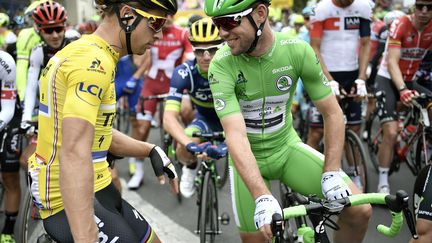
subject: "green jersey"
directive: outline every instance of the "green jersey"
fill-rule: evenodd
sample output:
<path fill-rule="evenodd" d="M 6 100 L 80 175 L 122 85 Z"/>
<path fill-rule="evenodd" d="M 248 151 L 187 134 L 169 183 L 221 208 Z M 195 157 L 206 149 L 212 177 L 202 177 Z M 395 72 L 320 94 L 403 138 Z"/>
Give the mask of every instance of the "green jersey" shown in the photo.
<path fill-rule="evenodd" d="M 33 27 L 21 30 L 18 36 L 16 45 L 17 53 L 16 76 L 17 89 L 19 97 L 23 102 L 26 87 L 27 79 L 27 75 L 29 63 L 29 59 L 32 49 L 40 43 L 42 42 L 41 36 L 37 33 Z"/>
<path fill-rule="evenodd" d="M 220 119 L 232 114 L 239 113 L 243 115 L 251 148 L 257 160 L 263 159 L 280 151 L 293 137 L 291 106 L 295 92 L 298 79 L 302 80 L 304 87 L 313 101 L 321 100 L 332 94 L 328 81 L 322 71 L 318 58 L 309 44 L 299 39 L 291 38 L 283 33 L 274 33 L 275 39 L 271 48 L 263 55 L 259 57 L 252 57 L 246 54 L 235 56 L 231 54 L 230 49 L 227 45 L 223 46 L 215 55 L 209 67 L 209 81 L 214 101 L 215 109 Z"/>

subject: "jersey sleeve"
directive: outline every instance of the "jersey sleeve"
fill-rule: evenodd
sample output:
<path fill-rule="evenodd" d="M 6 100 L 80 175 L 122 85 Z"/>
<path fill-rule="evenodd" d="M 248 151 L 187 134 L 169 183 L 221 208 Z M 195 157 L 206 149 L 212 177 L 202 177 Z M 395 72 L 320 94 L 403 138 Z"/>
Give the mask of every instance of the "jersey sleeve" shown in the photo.
<path fill-rule="evenodd" d="M 311 28 L 310 33 L 310 37 L 313 38 L 321 38 L 323 34 L 325 21 L 326 17 L 325 16 L 325 7 L 323 7 L 324 4 L 325 3 L 321 2 L 314 8 L 313 12 L 310 17 Z"/>
<path fill-rule="evenodd" d="M 104 72 L 98 72 L 91 68 L 88 68 L 85 66 L 81 68 L 76 68 L 69 73 L 65 74 L 67 87 L 66 88 L 66 96 L 63 111 L 63 117 L 74 117 L 86 120 L 93 125 L 95 125 L 102 98 L 109 89 L 111 82 L 113 82 L 113 78 L 112 74 L 114 70 L 105 69 Z M 72 59 L 71 61 L 78 64 L 80 61 L 76 59 Z M 103 65 L 104 61 L 103 59 L 99 65 Z"/>
<path fill-rule="evenodd" d="M 401 45 L 404 33 L 405 25 L 405 21 L 404 23 L 403 18 L 398 18 L 393 21 L 389 29 L 388 36 L 388 48 L 401 48 Z"/>
<path fill-rule="evenodd" d="M 0 74 L 1 86 L 1 103 L 0 120 L 4 121 L 7 125 L 11 121 L 14 115 L 16 99 L 16 84 L 15 80 L 16 74 L 16 66 L 13 57 L 4 51 L 0 51 L 0 63 L 2 63 L 1 68 Z"/>
<path fill-rule="evenodd" d="M 304 59 L 300 62 L 303 67 L 300 67 L 301 73 L 300 71 L 300 76 L 304 87 L 312 101 L 316 101 L 321 100 L 331 95 L 332 93 L 329 83 L 322 70 L 319 59 L 313 50 L 309 45 L 305 44 L 304 47 L 304 53 L 302 57 Z"/>
<path fill-rule="evenodd" d="M 226 69 L 233 65 L 226 61 L 226 56 L 231 54 L 225 52 L 231 52 L 226 48 L 222 49 L 216 53 L 220 55 L 215 56 L 210 64 L 208 74 L 208 78 L 213 98 L 214 107 L 218 116 L 221 120 L 225 117 L 232 114 L 240 113 L 241 111 L 239 103 L 236 97 L 235 90 L 235 77 Z M 216 60 L 220 58 L 223 60 Z"/>
<path fill-rule="evenodd" d="M 170 81 L 170 88 L 165 107 L 165 109 L 173 111 L 180 112 L 181 108 L 181 101 L 183 94 L 184 89 L 190 91 L 191 87 L 191 75 L 190 70 L 186 64 L 182 64 L 177 66 L 174 71 Z"/>

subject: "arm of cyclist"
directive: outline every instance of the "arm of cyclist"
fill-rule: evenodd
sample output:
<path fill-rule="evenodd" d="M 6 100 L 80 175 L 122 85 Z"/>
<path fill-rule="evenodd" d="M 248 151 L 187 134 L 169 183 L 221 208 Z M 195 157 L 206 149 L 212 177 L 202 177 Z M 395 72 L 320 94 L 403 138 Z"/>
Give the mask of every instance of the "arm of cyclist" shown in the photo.
<path fill-rule="evenodd" d="M 68 139 L 63 139 L 59 154 L 60 162 L 60 189 L 64 204 L 65 210 L 74 240 L 76 242 L 98 242 L 98 229 L 94 220 L 94 183 L 93 166 L 91 152 L 94 130 L 94 126 L 84 119 L 72 117 L 65 117 L 62 123 L 62 137 Z"/>
<path fill-rule="evenodd" d="M 246 131 L 246 127 L 243 116 L 239 113 L 236 113 L 222 118 L 221 123 L 225 132 L 226 140 L 225 140 L 236 168 L 241 177 L 255 200 L 256 205 L 254 218 L 257 229 L 259 229 L 268 240 L 272 238 L 272 233 L 270 227 L 271 218 L 273 213 L 278 213 L 282 215 L 282 212 L 280 206 L 267 187 L 260 173 L 257 163 L 250 146 Z"/>
<path fill-rule="evenodd" d="M 163 174 L 166 173 L 170 180 L 171 191 L 178 194 L 178 179 L 173 165 L 166 155 L 159 146 L 149 143 L 140 141 L 132 138 L 120 132 L 113 128 L 112 141 L 109 150 L 109 152 L 117 156 L 128 157 L 150 157 L 151 162 L 156 175 L 161 185 L 165 184 L 165 178 Z"/>
<path fill-rule="evenodd" d="M 0 131 L 2 131 L 12 119 L 14 115 L 16 99 L 16 91 L 17 93 L 15 79 L 16 72 L 15 67 L 16 69 L 15 63 L 13 59 L 10 55 L 5 52 L 1 52 L 5 55 L 1 55 L 1 59 L 6 62 L 10 69 L 10 72 L 4 72 L 4 76 L 1 81 L 1 99 L 0 104 L 1 102 L 0 121 Z"/>
<path fill-rule="evenodd" d="M 328 199 L 338 199 L 352 194 L 350 189 L 343 179 L 341 172 L 340 174 L 342 152 L 344 145 L 344 136 L 345 128 L 342 111 L 337 101 L 332 95 L 326 98 L 314 103 L 322 115 L 324 120 L 324 142 L 326 145 L 324 153 L 325 155 L 322 179 L 322 187 L 323 195 Z"/>
<path fill-rule="evenodd" d="M 32 125 L 29 123 L 32 119 L 32 115 L 35 105 L 38 89 L 38 79 L 41 67 L 43 64 L 43 50 L 40 45 L 32 50 L 30 58 L 30 65 L 28 69 L 27 82 L 26 90 L 25 91 L 24 106 L 21 125 L 21 129 L 31 130 Z"/>
<path fill-rule="evenodd" d="M 398 90 L 400 94 L 400 99 L 403 104 L 409 106 L 412 99 L 419 95 L 418 94 L 415 90 L 409 90 L 405 84 L 402 73 L 399 66 L 399 62 L 401 54 L 401 50 L 398 48 L 388 48 L 388 58 L 387 56 L 388 68 L 389 72 L 392 78 L 392 80 L 395 86 Z"/>
<path fill-rule="evenodd" d="M 367 78 L 366 74 L 368 63 L 370 52 L 370 27 L 368 28 L 369 32 L 368 31 L 369 35 L 361 38 L 360 42 L 359 61 L 359 75 L 357 79 L 355 82 L 356 86 L 352 93 L 354 93 L 361 98 L 367 96 L 366 82 L 365 81 Z M 370 26 L 369 20 L 366 26 Z"/>

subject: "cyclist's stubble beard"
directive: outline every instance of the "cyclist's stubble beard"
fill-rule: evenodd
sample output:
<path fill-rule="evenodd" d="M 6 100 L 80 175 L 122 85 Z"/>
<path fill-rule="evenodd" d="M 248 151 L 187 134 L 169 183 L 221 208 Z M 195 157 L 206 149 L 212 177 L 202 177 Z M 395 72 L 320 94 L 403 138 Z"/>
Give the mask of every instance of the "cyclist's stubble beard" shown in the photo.
<path fill-rule="evenodd" d="M 254 40 L 255 36 L 254 37 L 255 33 L 251 25 L 251 30 L 248 30 L 241 26 L 239 26 L 228 32 L 230 34 L 226 36 L 227 37 L 221 36 L 224 40 L 226 40 L 228 45 L 231 49 L 231 54 L 235 56 L 245 53 L 248 51 Z"/>
<path fill-rule="evenodd" d="M 425 12 L 421 10 L 417 10 L 416 8 L 415 13 L 415 18 L 417 23 L 423 27 L 429 24 L 432 19 L 432 11 L 429 11 Z"/>
<path fill-rule="evenodd" d="M 65 36 L 65 30 L 60 33 L 54 32 L 51 34 L 44 33 L 41 29 L 41 34 L 42 38 L 47 45 L 51 48 L 55 49 L 59 49 L 61 46 L 64 40 Z"/>

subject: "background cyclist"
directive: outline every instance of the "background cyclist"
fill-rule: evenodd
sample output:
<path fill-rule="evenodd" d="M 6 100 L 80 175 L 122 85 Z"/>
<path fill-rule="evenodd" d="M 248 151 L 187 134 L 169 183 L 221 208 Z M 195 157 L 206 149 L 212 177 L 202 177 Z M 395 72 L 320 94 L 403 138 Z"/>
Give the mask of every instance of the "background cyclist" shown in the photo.
<path fill-rule="evenodd" d="M 193 132 L 199 131 L 205 133 L 222 131 L 221 125 L 214 109 L 212 96 L 207 75 L 209 65 L 218 47 L 223 41 L 219 36 L 218 30 L 209 17 L 197 21 L 192 24 L 189 30 L 189 40 L 192 44 L 195 56 L 195 60 L 188 61 L 176 67 L 171 78 L 170 89 L 169 95 L 166 102 L 164 114 L 164 129 L 177 141 L 176 156 L 183 165 L 180 186 L 180 191 L 184 197 L 190 198 L 195 191 L 194 181 L 198 167 L 197 160 L 195 155 L 205 151 L 203 147 L 199 145 L 200 139 L 190 137 Z M 194 119 L 185 130 L 179 119 L 181 108 L 182 95 L 188 94 L 197 111 Z M 218 151 L 206 151 L 216 158 L 222 156 Z M 220 151 L 220 153 L 226 153 L 226 151 Z"/>

